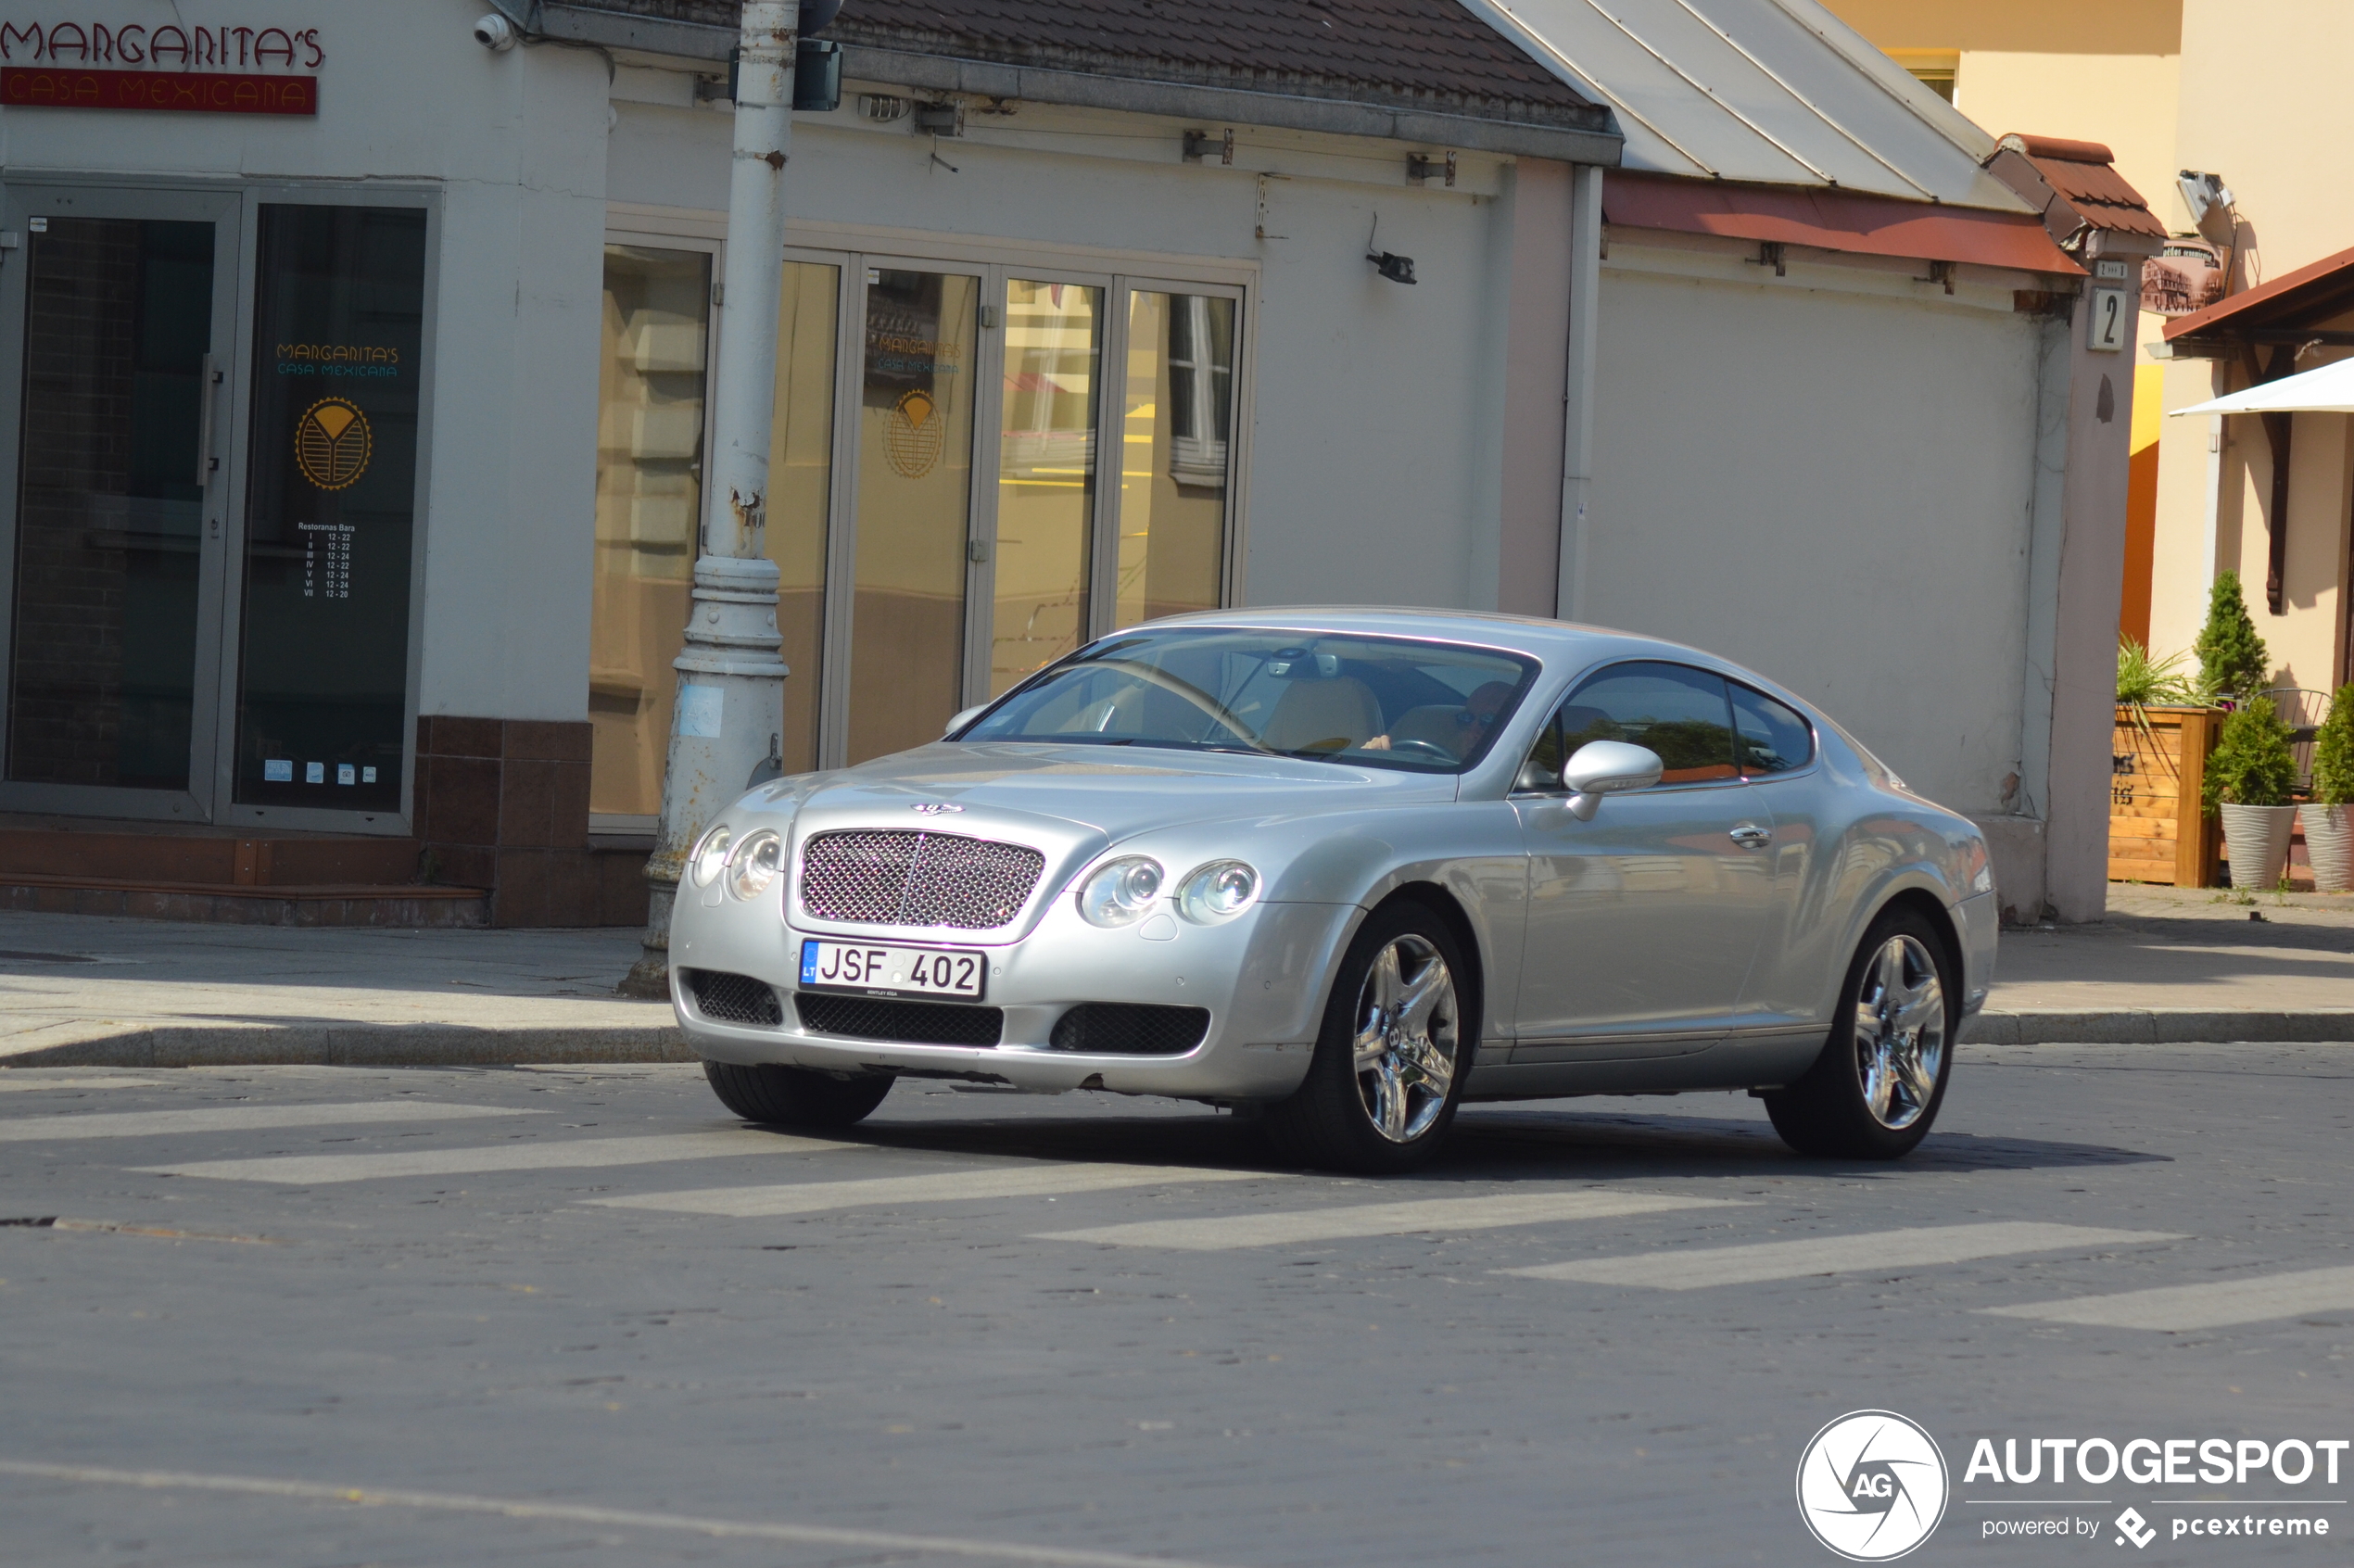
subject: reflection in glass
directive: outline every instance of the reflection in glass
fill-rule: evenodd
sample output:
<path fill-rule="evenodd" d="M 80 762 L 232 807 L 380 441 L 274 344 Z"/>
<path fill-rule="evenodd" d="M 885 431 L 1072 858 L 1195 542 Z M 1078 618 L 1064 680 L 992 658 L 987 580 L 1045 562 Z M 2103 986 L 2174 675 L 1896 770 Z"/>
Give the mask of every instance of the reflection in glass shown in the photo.
<path fill-rule="evenodd" d="M 609 245 L 606 250 L 596 505 L 589 711 L 593 732 L 591 810 L 647 816 L 657 812 L 677 681 L 670 665 L 681 644 L 700 518 L 710 256 L 702 254 Z"/>
<path fill-rule="evenodd" d="M 973 277 L 891 269 L 868 270 L 858 439 L 857 532 L 847 723 L 847 761 L 854 763 L 936 740 L 962 702 L 964 609 L 974 409 L 972 382 L 979 284 Z"/>
<path fill-rule="evenodd" d="M 426 220 L 421 209 L 264 204 L 259 210 L 235 788 L 240 803 L 398 810 L 406 747 L 409 614 L 419 414 Z"/>
<path fill-rule="evenodd" d="M 1139 291 L 1131 294 L 1121 447 L 1120 533 L 1116 621 L 1122 627 L 1154 617 L 1217 607 L 1221 598 L 1234 397 L 1234 300 L 1221 297 Z"/>
<path fill-rule="evenodd" d="M 17 512 L 14 638 L 8 691 L 7 777 L 16 781 L 164 789 L 188 787 L 202 490 L 196 481 L 201 378 L 213 312 L 213 226 L 208 222 L 55 218 L 29 237 L 21 461 Z"/>
<path fill-rule="evenodd" d="M 677 681 L 671 663 L 680 650 L 700 530 L 711 257 L 701 253 L 611 245 L 606 251 L 590 708 L 594 729 L 591 811 L 640 816 L 658 813 Z M 790 676 L 784 691 L 783 765 L 788 773 L 815 768 L 827 518 L 829 496 L 838 268 L 787 261 L 782 278 L 766 545 L 781 572 L 778 624 Z"/>
<path fill-rule="evenodd" d="M 1080 285 L 1008 280 L 1006 315 L 991 693 L 998 694 L 1085 640 L 1088 622 L 1089 545 L 1095 482 L 1095 373 L 1099 355 L 1100 289 Z"/>

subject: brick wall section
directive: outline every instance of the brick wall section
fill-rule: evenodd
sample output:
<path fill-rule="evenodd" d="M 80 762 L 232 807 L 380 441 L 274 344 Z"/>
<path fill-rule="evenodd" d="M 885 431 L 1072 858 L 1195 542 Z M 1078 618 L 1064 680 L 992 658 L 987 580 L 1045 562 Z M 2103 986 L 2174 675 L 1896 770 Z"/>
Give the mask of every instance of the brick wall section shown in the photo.
<path fill-rule="evenodd" d="M 418 720 L 414 821 L 433 882 L 491 889 L 491 924 L 503 927 L 627 925 L 642 923 L 647 915 L 642 851 L 592 851 L 588 841 L 591 727 L 588 724 L 425 714 Z"/>

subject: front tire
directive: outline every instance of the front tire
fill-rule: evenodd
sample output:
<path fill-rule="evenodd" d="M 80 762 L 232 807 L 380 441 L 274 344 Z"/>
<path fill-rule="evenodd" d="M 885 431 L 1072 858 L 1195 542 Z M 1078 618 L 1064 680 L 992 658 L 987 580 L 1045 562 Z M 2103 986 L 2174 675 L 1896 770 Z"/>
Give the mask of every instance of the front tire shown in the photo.
<path fill-rule="evenodd" d="M 1432 910 L 1402 901 L 1376 911 L 1361 928 L 1341 963 L 1308 1075 L 1295 1094 L 1268 1107 L 1264 1128 L 1283 1154 L 1304 1165 L 1373 1175 L 1401 1173 L 1425 1163 L 1444 1139 L 1461 1098 L 1478 1024 L 1462 1005 L 1468 972 L 1452 934 Z"/>
<path fill-rule="evenodd" d="M 1849 969 L 1827 1046 L 1808 1072 L 1787 1088 L 1762 1096 L 1776 1131 L 1797 1153 L 1822 1157 L 1892 1159 L 1910 1152 L 1926 1136 L 1938 1114 L 1950 1075 L 1959 993 L 1942 937 L 1917 911 L 1901 908 L 1885 911 L 1872 925 Z"/>
<path fill-rule="evenodd" d="M 813 1071 L 777 1065 L 746 1066 L 706 1060 L 703 1065 L 710 1086 L 728 1109 L 747 1121 L 763 1124 L 806 1127 L 847 1127 L 863 1119 L 883 1101 L 896 1080 L 885 1074 L 866 1075 L 845 1080 Z"/>

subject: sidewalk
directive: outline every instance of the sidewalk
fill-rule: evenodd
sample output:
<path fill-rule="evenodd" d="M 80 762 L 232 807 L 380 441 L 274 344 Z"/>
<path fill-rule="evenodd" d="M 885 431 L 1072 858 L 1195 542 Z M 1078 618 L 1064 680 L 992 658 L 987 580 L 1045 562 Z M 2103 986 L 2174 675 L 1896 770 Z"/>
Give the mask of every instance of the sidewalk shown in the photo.
<path fill-rule="evenodd" d="M 468 1064 L 692 1059 L 666 1005 L 618 998 L 613 988 L 639 953 L 637 929 L 531 930 L 247 927 L 0 912 L 0 1065 L 151 1067 L 275 1062 L 337 1065 Z M 2216 892 L 2113 885 L 2110 919 L 2095 925 L 2006 932 L 1992 1000 L 1966 1038 L 1990 1043 L 2354 1042 L 2354 897 L 2262 894 L 2250 905 Z"/>

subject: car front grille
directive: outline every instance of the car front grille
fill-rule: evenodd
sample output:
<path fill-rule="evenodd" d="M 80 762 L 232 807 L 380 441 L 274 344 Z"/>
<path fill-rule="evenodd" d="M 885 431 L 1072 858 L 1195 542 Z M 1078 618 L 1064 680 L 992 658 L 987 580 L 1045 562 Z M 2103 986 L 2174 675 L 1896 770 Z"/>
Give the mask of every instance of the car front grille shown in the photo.
<path fill-rule="evenodd" d="M 1058 1019 L 1049 1038 L 1055 1049 L 1083 1053 L 1142 1056 L 1175 1056 L 1191 1051 L 1206 1037 L 1211 1018 L 1207 1008 L 1136 1004 L 1090 1003 L 1072 1007 Z"/>
<path fill-rule="evenodd" d="M 1006 926 L 1016 917 L 1044 872 L 1044 855 L 1027 846 L 926 830 L 839 830 L 815 835 L 804 845 L 800 897 L 804 912 L 820 919 L 886 925 L 987 929 Z"/>
<path fill-rule="evenodd" d="M 783 1011 L 774 988 L 752 977 L 730 972 L 687 969 L 683 974 L 699 1011 L 708 1019 L 717 1022 L 774 1027 L 783 1023 Z"/>
<path fill-rule="evenodd" d="M 895 1043 L 993 1047 L 1000 1043 L 1004 1013 L 996 1007 L 885 1000 L 796 992 L 793 1002 L 804 1027 L 823 1033 Z"/>

